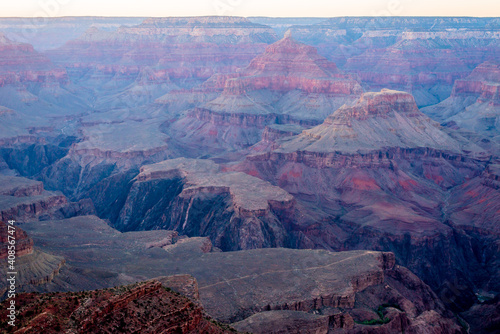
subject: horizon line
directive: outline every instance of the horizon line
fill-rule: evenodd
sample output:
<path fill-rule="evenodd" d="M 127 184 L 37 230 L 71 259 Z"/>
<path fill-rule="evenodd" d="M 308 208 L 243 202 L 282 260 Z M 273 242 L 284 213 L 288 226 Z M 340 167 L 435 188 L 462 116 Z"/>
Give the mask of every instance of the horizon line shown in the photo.
<path fill-rule="evenodd" d="M 356 15 L 326 16 L 268 16 L 252 15 L 248 16 L 234 15 L 193 15 L 189 16 L 183 15 L 159 16 L 135 16 L 95 15 L 74 15 L 52 16 L 0 16 L 0 19 L 49 19 L 72 18 L 183 18 L 206 17 L 222 17 L 245 18 L 259 18 L 282 19 L 320 19 L 343 18 L 404 18 L 408 17 L 415 18 L 468 18 L 491 19 L 500 19 L 500 16 L 477 16 L 429 15 L 382 15 L 378 16 L 374 15 Z"/>

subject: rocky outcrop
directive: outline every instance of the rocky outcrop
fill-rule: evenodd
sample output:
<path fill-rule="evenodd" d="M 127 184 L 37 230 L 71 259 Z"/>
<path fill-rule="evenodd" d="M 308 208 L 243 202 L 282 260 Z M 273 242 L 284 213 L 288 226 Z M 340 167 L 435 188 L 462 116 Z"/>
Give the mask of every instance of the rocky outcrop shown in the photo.
<path fill-rule="evenodd" d="M 14 267 L 14 270 L 6 265 L 0 268 L 3 277 L 8 277 L 7 272 L 16 272 L 16 292 L 49 283 L 58 275 L 60 270 L 65 263 L 64 258 L 50 255 L 46 253 L 34 249 L 34 242 L 23 229 L 18 226 L 18 222 L 14 222 L 12 225 L 5 222 L 0 221 L 0 259 L 7 264 L 7 259 L 14 261 L 8 263 Z M 5 299 L 8 295 L 7 291 L 11 290 L 8 281 L 2 281 L 0 284 L 0 299 Z M 12 246 L 12 240 L 15 240 L 15 254 L 13 258 L 9 251 L 8 246 Z"/>
<path fill-rule="evenodd" d="M 178 231 L 189 236 L 209 236 L 215 246 L 225 250 L 248 249 L 252 248 L 284 246 L 286 242 L 285 223 L 294 213 L 294 198 L 281 189 L 244 173 L 223 172 L 218 165 L 208 160 L 197 160 L 180 158 L 141 167 L 140 174 L 136 177 L 114 226 L 123 231 L 146 230 L 161 228 Z"/>
<path fill-rule="evenodd" d="M 143 333 L 174 333 L 178 332 L 187 333 L 202 333 L 215 334 L 231 332 L 229 327 L 224 327 L 206 316 L 202 308 L 183 296 L 172 292 L 165 287 L 159 282 L 154 280 L 138 284 L 118 288 L 77 293 L 54 293 L 46 295 L 32 294 L 22 294 L 16 297 L 16 303 L 20 309 L 18 332 L 23 333 L 33 333 L 41 331 L 51 331 L 55 332 L 68 331 L 79 333 L 116 330 L 130 332 L 139 331 Z"/>
<path fill-rule="evenodd" d="M 8 256 L 8 247 L 7 249 L 9 239 L 8 238 L 9 234 L 15 241 L 16 251 L 16 257 L 21 257 L 25 255 L 32 254 L 34 250 L 33 247 L 33 239 L 29 238 L 25 231 L 15 225 L 11 225 L 11 228 L 8 228 L 9 225 L 7 223 L 0 221 L 0 242 L 1 246 L 0 251 L 0 259 L 6 259 Z M 9 233 L 10 230 L 14 233 Z"/>
<path fill-rule="evenodd" d="M 492 62 L 485 62 L 474 69 L 474 71 L 465 79 L 456 81 L 452 93 L 452 97 L 456 97 L 470 95 L 474 95 L 482 100 L 498 100 L 498 85 L 500 82 L 500 70 L 499 66 Z"/>
<path fill-rule="evenodd" d="M 58 256 L 54 256 L 36 249 L 31 253 L 18 257 L 15 262 L 16 278 L 16 293 L 27 290 L 32 291 L 51 283 L 59 276 L 61 271 L 65 264 L 65 258 Z M 9 281 L 0 282 L 0 299 L 3 300 L 8 297 L 8 291 L 10 290 Z M 4 277 L 8 277 L 7 273 L 10 271 L 5 267 L 0 268 L 0 272 Z"/>
<path fill-rule="evenodd" d="M 460 185 L 467 181 L 462 172 L 467 171 L 471 178 L 481 172 L 480 164 L 457 162 L 440 157 L 436 159 L 416 149 L 411 155 L 387 156 L 383 153 L 370 156 L 347 156 L 340 153 L 332 154 L 325 164 L 325 154 L 289 154 L 271 153 L 249 159 L 240 169 L 271 181 L 293 194 L 295 198 L 323 211 L 319 218 L 295 220 L 292 228 L 296 247 L 326 247 L 337 250 L 358 249 L 391 250 L 396 254 L 398 261 L 417 273 L 436 289 L 445 281 L 450 279 L 450 272 L 454 272 L 457 277 L 463 278 L 463 272 L 469 272 L 467 278 L 473 281 L 489 272 L 488 262 L 477 261 L 467 237 L 450 227 L 443 216 L 443 209 L 448 216 L 452 212 L 447 201 L 448 194 L 446 188 Z M 429 265 L 439 263 L 439 268 L 448 268 L 447 274 L 443 275 Z M 319 211 L 305 210 L 315 216 Z M 407 165 L 410 160 L 413 166 Z M 458 267 L 464 268 L 455 272 Z"/>
<path fill-rule="evenodd" d="M 15 219 L 22 221 L 31 220 L 45 220 L 51 218 L 67 218 L 79 215 L 92 214 L 96 212 L 91 199 L 84 199 L 77 202 L 69 202 L 65 196 L 58 192 L 53 192 L 45 190 L 42 182 L 36 181 L 21 177 L 0 175 L 0 182 L 2 182 L 2 186 L 0 186 L 0 215 L 4 220 Z"/>
<path fill-rule="evenodd" d="M 385 87 L 393 89 L 406 91 L 415 95 L 419 106 L 428 106 L 439 102 L 448 97 L 455 80 L 463 78 L 469 73 L 469 69 L 464 61 L 456 55 L 457 50 L 438 49 L 424 41 L 408 39 L 402 36 L 402 40 L 385 49 L 375 49 L 369 50 L 362 54 L 348 59 L 345 67 L 345 71 L 358 75 L 361 81 L 369 86 L 371 91 Z M 420 55 L 429 53 L 433 54 L 427 58 Z"/>
<path fill-rule="evenodd" d="M 38 218 L 40 215 L 49 213 L 66 206 L 68 202 L 66 197 L 59 193 L 44 191 L 42 194 L 33 196 L 26 197 L 4 196 L 0 196 L 0 218 L 5 221 L 11 219 L 22 219 L 20 220 Z"/>
<path fill-rule="evenodd" d="M 334 18 L 311 25 L 297 25 L 289 28 L 298 40 L 318 48 L 319 53 L 334 61 L 343 69 L 355 75 L 371 90 L 378 90 L 384 88 L 403 90 L 413 94 L 419 106 L 429 106 L 440 102 L 449 97 L 455 80 L 465 78 L 472 69 L 484 61 L 497 58 L 498 50 L 498 18 L 431 18 L 397 17 L 401 8 L 394 7 L 382 9 L 377 17 L 344 17 Z"/>
<path fill-rule="evenodd" d="M 318 54 L 315 48 L 295 41 L 289 33 L 283 39 L 267 47 L 266 52 L 252 60 L 248 67 L 239 72 L 237 76 L 229 75 L 224 87 L 226 93 L 239 94 L 254 90 L 266 89 L 271 91 L 288 92 L 294 90 L 298 90 L 309 93 L 340 95 L 358 95 L 363 91 L 358 83 L 351 77 L 339 71 L 335 64 Z"/>

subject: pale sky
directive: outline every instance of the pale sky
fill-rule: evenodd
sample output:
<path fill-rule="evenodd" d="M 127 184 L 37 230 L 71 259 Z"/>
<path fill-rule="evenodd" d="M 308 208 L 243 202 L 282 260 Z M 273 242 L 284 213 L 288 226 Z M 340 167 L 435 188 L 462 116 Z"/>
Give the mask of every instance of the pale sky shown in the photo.
<path fill-rule="evenodd" d="M 46 17 L 69 16 L 139 16 L 150 17 L 218 15 L 245 16 L 296 17 L 325 17 L 348 16 L 463 16 L 500 17 L 500 0 L 361 0 L 192 0 L 0 0 L 0 17 Z"/>

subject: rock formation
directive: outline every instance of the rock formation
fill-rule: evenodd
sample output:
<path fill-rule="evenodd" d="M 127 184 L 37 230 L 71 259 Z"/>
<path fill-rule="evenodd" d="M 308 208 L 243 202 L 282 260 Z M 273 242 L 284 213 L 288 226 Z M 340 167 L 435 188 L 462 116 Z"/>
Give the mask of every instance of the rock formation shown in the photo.
<path fill-rule="evenodd" d="M 333 111 L 345 103 L 349 103 L 362 93 L 362 88 L 354 79 L 338 70 L 334 63 L 319 55 L 315 48 L 296 42 L 290 35 L 267 47 L 266 52 L 253 59 L 248 66 L 235 73 L 215 76 L 204 83 L 205 87 L 223 88 L 222 93 L 215 99 L 206 103 L 195 109 L 188 112 L 187 117 L 182 118 L 171 126 L 171 131 L 184 142 L 196 143 L 200 146 L 238 148 L 250 146 L 261 140 L 264 127 L 271 124 L 301 124 L 306 125 L 317 124 Z"/>
<path fill-rule="evenodd" d="M 141 167 L 140 171 L 129 191 L 118 218 L 113 225 L 120 230 L 127 231 L 148 230 L 161 228 L 178 231 L 182 234 L 190 236 L 208 236 L 216 246 L 225 250 L 233 250 L 284 246 L 286 242 L 285 223 L 294 213 L 294 200 L 291 195 L 279 188 L 259 179 L 243 173 L 221 171 L 219 166 L 209 160 L 200 160 L 180 158 Z"/>
<path fill-rule="evenodd" d="M 64 263 L 64 258 L 50 255 L 46 253 L 34 249 L 34 245 L 33 240 L 29 237 L 25 231 L 20 228 L 16 221 L 13 226 L 0 220 L 0 259 L 6 263 L 9 257 L 8 246 L 11 246 L 11 240 L 15 240 L 15 255 L 13 264 L 16 274 L 16 291 L 31 288 L 45 284 L 50 283 L 59 272 Z M 10 289 L 8 281 L 3 280 L 0 284 L 0 299 L 5 299 Z M 3 265 L 0 269 L 3 277 L 8 277 L 7 272 L 12 272 L 7 265 Z M 15 238 L 9 240 L 8 236 Z"/>
<path fill-rule="evenodd" d="M 371 91 L 386 88 L 408 91 L 414 95 L 418 105 L 422 107 L 438 103 L 449 97 L 455 80 L 465 78 L 472 69 L 484 61 L 498 59 L 499 18 L 468 18 L 398 17 L 397 12 L 401 9 L 396 7 L 383 9 L 377 17 L 345 17 L 333 18 L 311 25 L 292 25 L 289 29 L 298 40 L 318 48 L 319 53 L 338 64 L 342 69 L 358 76 L 364 87 Z"/>
<path fill-rule="evenodd" d="M 434 119 L 451 128 L 458 128 L 469 133 L 465 135 L 470 137 L 480 145 L 491 149 L 491 142 L 494 143 L 493 149 L 498 153 L 498 145 L 500 145 L 500 131 L 498 126 L 500 118 L 500 97 L 499 93 L 500 81 L 500 66 L 492 62 L 485 62 L 477 67 L 467 78 L 455 81 L 452 93 L 450 97 L 439 104 L 422 109 L 427 114 Z M 473 138 L 479 135 L 479 138 Z"/>
<path fill-rule="evenodd" d="M 14 84 L 34 82 L 36 83 L 47 84 L 54 82 L 63 84 L 68 82 L 67 74 L 65 70 L 54 66 L 48 58 L 35 51 L 32 45 L 14 42 L 7 38 L 4 34 L 0 33 L 0 87 L 10 84 Z"/>
<path fill-rule="evenodd" d="M 419 111 L 412 96 L 407 93 L 388 90 L 383 90 L 377 93 L 365 93 L 352 107 L 348 106 L 341 107 L 328 117 L 322 125 L 305 131 L 295 139 L 283 145 L 283 151 L 338 152 L 348 152 L 357 153 L 394 148 L 426 148 L 451 152 L 461 152 L 459 143 L 441 130 L 437 124 Z"/>
<path fill-rule="evenodd" d="M 109 289 L 75 293 L 29 294 L 22 294 L 16 297 L 17 306 L 20 311 L 18 319 L 17 333 L 27 333 L 52 332 L 56 333 L 70 331 L 76 333 L 82 333 L 110 331 L 152 333 L 200 333 L 217 334 L 235 332 L 207 317 L 202 308 L 187 298 L 170 290 L 167 286 L 163 286 L 159 281 L 153 280 L 137 284 Z M 6 307 L 2 308 L 3 315 L 2 327 L 6 328 Z"/>
<path fill-rule="evenodd" d="M 232 170 L 245 171 L 279 186 L 293 195 L 307 214 L 298 215 L 291 228 L 297 248 L 324 247 L 336 250 L 355 249 L 389 249 L 395 253 L 398 261 L 415 272 L 436 290 L 453 275 L 468 282 L 469 289 L 484 282 L 475 280 L 490 270 L 488 266 L 496 260 L 490 251 L 485 251 L 485 261 L 474 261 L 468 238 L 461 228 L 456 229 L 448 219 L 453 215 L 450 205 L 451 188 L 462 185 L 483 173 L 488 158 L 474 144 L 456 140 L 445 133 L 437 124 L 421 113 L 410 94 L 392 91 L 383 91 L 379 93 L 367 93 L 351 107 L 340 108 L 321 125 L 279 142 L 282 146 L 271 152 L 249 156 L 244 163 L 228 166 Z M 445 277 L 431 268 L 437 264 L 442 268 L 449 268 Z M 452 268 L 462 268 L 451 275 Z M 493 206 L 489 214 L 495 215 Z"/>
<path fill-rule="evenodd" d="M 53 192 L 45 191 L 41 182 L 32 181 L 27 179 L 18 177 L 0 176 L 0 182 L 4 182 L 1 188 L 0 203 L 0 219 L 4 221 L 12 219 L 18 219 L 38 217 L 43 214 L 49 213 L 61 208 L 67 204 L 67 199 L 63 195 Z"/>
<path fill-rule="evenodd" d="M 252 23 L 245 18 L 223 17 L 200 17 L 196 18 L 150 18 L 137 25 L 123 26 L 113 32 L 91 27 L 79 38 L 68 42 L 62 47 L 47 53 L 54 62 L 71 68 L 80 73 L 83 81 L 103 83 L 102 78 L 108 78 L 118 83 L 133 80 L 145 66 L 152 67 L 154 72 L 165 71 L 172 79 L 182 79 L 188 86 L 206 79 L 216 72 L 228 72 L 245 65 L 262 50 L 265 45 L 276 40 L 275 33 L 267 26 Z"/>
<path fill-rule="evenodd" d="M 19 221 L 19 254 L 20 292 L 84 291 L 127 285 L 157 277 L 174 290 L 199 299 L 184 310 L 196 318 L 201 304 L 209 313 L 243 331 L 270 333 L 316 332 L 325 333 L 461 333 L 470 323 L 470 332 L 486 331 L 497 325 L 500 263 L 498 259 L 500 170 L 498 132 L 499 18 L 422 18 L 400 17 L 315 19 L 198 17 L 192 18 L 58 18 L 35 24 L 39 38 L 22 36 L 23 19 L 0 19 L 0 117 L 0 219 Z M 79 318 L 90 332 L 104 316 L 97 308 L 104 305 L 114 325 L 138 330 L 140 324 L 129 315 L 135 307 L 122 309 L 121 291 L 94 292 L 116 302 L 97 301 L 95 314 Z M 35 318 L 27 318 L 34 326 L 60 321 L 61 328 L 71 323 L 53 316 L 51 304 Z M 148 307 L 137 317 L 163 315 Z M 450 312 L 459 313 L 463 320 L 457 321 Z M 154 302 L 166 296 L 152 295 Z"/>
<path fill-rule="evenodd" d="M 0 240 L 1 245 L 2 243 L 2 247 L 0 250 L 0 259 L 6 259 L 8 256 L 8 251 L 7 247 L 8 243 L 8 236 L 11 235 L 16 241 L 16 256 L 20 257 L 29 254 L 33 254 L 33 240 L 28 237 L 26 233 L 22 229 L 18 228 L 14 230 L 13 234 L 8 233 L 9 229 L 8 228 L 8 224 L 4 222 L 0 222 L 0 233 L 1 231 Z"/>

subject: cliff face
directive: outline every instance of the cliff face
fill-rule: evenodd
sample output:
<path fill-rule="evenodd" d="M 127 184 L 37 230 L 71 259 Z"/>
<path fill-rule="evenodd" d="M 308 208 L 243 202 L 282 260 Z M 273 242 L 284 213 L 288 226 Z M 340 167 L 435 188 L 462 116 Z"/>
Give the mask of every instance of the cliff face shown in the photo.
<path fill-rule="evenodd" d="M 94 207 L 92 203 L 89 199 L 85 199 L 78 202 L 71 202 L 63 195 L 59 192 L 53 192 L 45 190 L 42 182 L 31 180 L 26 178 L 4 175 L 0 175 L 0 219 L 5 221 L 10 220 L 17 220 L 22 222 L 30 220 L 43 220 L 49 217 L 70 217 L 81 214 L 89 214 L 94 212 Z"/>
<path fill-rule="evenodd" d="M 381 150 L 392 147 L 407 148 L 425 147 L 444 151 L 459 152 L 461 148 L 456 141 L 439 129 L 439 126 L 419 111 L 413 97 L 407 93 L 387 90 L 383 90 L 379 93 L 366 93 L 351 107 L 345 106 L 340 108 L 327 118 L 322 125 L 305 131 L 295 139 L 283 144 L 283 151 L 338 152 L 358 152 L 374 150 Z"/>
<path fill-rule="evenodd" d="M 428 42 L 428 39 L 415 39 L 402 35 L 400 41 L 390 47 L 381 49 L 371 49 L 360 55 L 349 58 L 345 66 L 345 71 L 357 74 L 362 82 L 369 86 L 371 90 L 386 87 L 393 89 L 403 90 L 413 94 L 417 97 L 417 103 L 421 106 L 431 105 L 441 101 L 451 91 L 454 81 L 466 77 L 470 70 L 467 63 L 459 55 L 457 50 L 437 47 Z M 444 39 L 442 43 L 450 43 Z"/>
<path fill-rule="evenodd" d="M 421 326 L 423 332 L 440 323 L 453 333 L 457 327 L 456 322 L 429 287 L 406 269 L 395 265 L 395 257 L 393 253 L 368 251 L 334 252 L 323 250 L 301 250 L 285 248 L 270 248 L 224 252 L 212 247 L 207 238 L 187 238 L 171 231 L 160 230 L 120 233 L 96 217 L 88 216 L 25 225 L 37 244 L 41 244 L 66 258 L 68 264 L 79 273 L 76 287 L 67 270 L 58 278 L 57 283 L 67 282 L 75 292 L 105 283 L 116 286 L 147 278 L 154 278 L 174 290 L 199 300 L 209 315 L 220 321 L 246 323 L 268 332 L 285 328 L 291 332 L 306 330 L 312 326 L 324 329 L 325 323 L 333 330 L 354 330 L 360 325 L 362 330 L 371 330 L 377 327 L 360 324 L 365 321 L 384 318 L 387 323 L 382 327 L 385 332 L 400 332 L 416 325 Z M 119 296 L 108 294 L 119 289 L 102 291 L 103 300 L 89 292 L 85 298 L 89 302 L 74 308 L 87 312 L 81 317 L 95 319 L 107 315 L 111 324 L 132 306 L 122 292 Z M 136 303 L 130 323 L 136 324 L 144 312 L 158 312 L 149 308 L 158 303 Z M 51 292 L 55 284 L 46 284 L 44 288 Z M 160 310 L 171 310 L 167 305 Z M 168 277 L 157 277 L 161 275 L 175 275 Z M 425 320 L 434 320 L 429 325 Z M 163 319 L 158 315 L 151 318 Z M 110 312 L 102 313 L 103 308 Z M 95 309 L 89 305 L 98 305 Z"/>
<path fill-rule="evenodd" d="M 226 250 L 231 250 L 286 246 L 287 240 L 285 223 L 294 215 L 294 199 L 288 193 L 261 180 L 243 173 L 223 172 L 219 170 L 219 166 L 210 161 L 189 159 L 174 159 L 142 167 L 138 176 L 134 179 L 124 203 L 114 224 L 117 229 L 124 231 L 148 230 L 161 228 L 178 231 L 187 236 L 209 236 L 215 246 Z"/>
<path fill-rule="evenodd" d="M 191 281 L 185 292 L 211 302 L 207 308 L 227 321 L 237 321 L 246 330 L 266 332 L 320 331 L 371 332 L 456 332 L 456 324 L 422 282 L 394 264 L 394 260 L 418 274 L 454 312 L 463 312 L 487 291 L 499 291 L 498 235 L 500 174 L 495 155 L 500 152 L 497 132 L 499 96 L 498 19 L 448 18 L 336 18 L 305 26 L 291 26 L 298 20 L 264 19 L 280 23 L 280 32 L 290 29 L 280 41 L 272 29 L 240 17 L 180 18 L 124 19 L 60 33 L 57 49 L 40 54 L 30 46 L 0 37 L 0 174 L 21 175 L 44 182 L 0 176 L 0 219 L 19 219 L 36 234 L 29 234 L 51 253 L 65 258 L 33 250 L 28 238 L 20 234 L 24 291 L 100 288 L 168 274 L 197 274 L 199 286 Z M 364 249 L 394 252 L 339 259 L 317 251 L 269 250 L 274 247 L 343 251 Z M 486 309 L 484 318 L 494 322 L 495 304 L 480 305 L 471 310 L 469 319 Z M 124 233 L 118 233 L 96 217 L 57 220 L 94 213 Z M 417 106 L 436 103 L 451 94 L 449 99 L 424 111 L 441 125 L 421 113 Z M 74 18 L 46 20 L 72 28 Z M 379 90 L 383 85 L 415 94 L 388 89 L 364 94 L 362 89 Z M 104 315 L 97 312 L 88 330 Z M 81 18 L 86 22 L 104 22 L 100 19 Z M 120 296 L 116 301 L 119 309 L 123 306 Z M 129 22 L 119 28 L 117 22 Z"/>
<path fill-rule="evenodd" d="M 57 332 L 70 331 L 78 333 L 85 333 L 105 330 L 136 331 L 147 333 L 214 333 L 224 333 L 235 332 L 231 327 L 218 323 L 207 316 L 197 300 L 189 299 L 171 290 L 168 285 L 170 278 L 166 277 L 127 286 L 95 291 L 42 294 L 19 294 L 16 299 L 19 310 L 18 320 L 21 333 L 34 333 L 40 330 Z M 357 307 L 344 306 L 342 311 L 326 308 L 319 304 L 313 307 L 317 313 L 287 310 L 275 311 L 263 311 L 234 324 L 235 329 L 246 331 L 250 330 L 254 333 L 365 333 L 374 329 L 388 333 L 406 331 L 417 333 L 428 331 L 433 327 L 440 327 L 440 333 L 463 333 L 460 328 L 439 303 L 435 295 L 415 277 L 403 268 L 393 269 L 387 268 L 387 277 L 382 281 L 383 285 L 372 282 L 355 292 Z M 360 317 L 380 317 L 372 308 L 376 310 L 384 320 L 384 324 L 375 327 L 361 324 Z M 412 302 L 407 299 L 410 288 L 422 294 L 422 299 Z M 179 284 L 188 284 L 189 276 L 184 281 L 177 279 Z M 239 286 L 235 283 L 235 292 L 239 292 Z M 377 304 L 386 301 L 392 301 L 392 303 Z"/>
<path fill-rule="evenodd" d="M 6 259 L 8 256 L 8 248 L 7 250 L 8 242 L 8 236 L 10 235 L 15 238 L 16 242 L 16 256 L 19 257 L 29 254 L 33 254 L 33 240 L 29 238 L 25 231 L 15 226 L 14 225 L 15 229 L 13 234 L 8 233 L 8 225 L 4 222 L 0 222 L 0 243 L 2 246 L 0 250 L 0 259 Z"/>
<path fill-rule="evenodd" d="M 370 331 L 374 327 L 363 324 L 368 320 L 385 319 L 376 329 L 388 333 L 405 331 L 419 326 L 424 318 L 429 318 L 428 313 L 433 314 L 445 333 L 461 333 L 462 329 L 456 325 L 435 294 L 421 281 L 405 268 L 394 265 L 394 254 L 388 253 L 362 252 L 322 253 L 318 251 L 309 251 L 305 259 L 309 264 L 297 264 L 293 272 L 285 270 L 274 270 L 263 275 L 240 276 L 226 281 L 226 284 L 212 284 L 200 287 L 200 295 L 209 312 L 226 321 L 236 321 L 233 325 L 237 330 L 258 333 L 335 333 L 339 332 L 360 333 Z M 329 255 L 335 258 L 328 266 L 313 266 L 322 262 L 322 258 Z M 288 262 L 296 263 L 284 250 L 275 250 Z M 272 254 L 267 254 L 267 259 L 258 260 L 257 265 L 273 260 Z M 255 285 L 250 296 L 244 291 L 249 284 Z M 293 286 L 299 289 L 291 290 L 277 286 Z M 231 299 L 224 297 L 230 289 L 233 293 Z M 321 282 L 321 287 L 316 286 L 311 281 Z M 424 326 L 418 330 L 426 330 Z M 374 310 L 379 310 L 380 316 Z"/>
<path fill-rule="evenodd" d="M 452 97 L 456 97 L 470 95 L 474 95 L 484 100 L 498 99 L 498 85 L 500 82 L 500 66 L 492 62 L 485 62 L 474 69 L 474 71 L 466 78 L 462 80 L 457 80 L 452 93 Z"/>
<path fill-rule="evenodd" d="M 43 189 L 43 184 L 41 183 L 18 177 L 10 177 L 0 176 L 0 180 L 5 182 L 2 186 L 2 193 L 0 196 L 0 218 L 5 221 L 12 219 L 24 219 L 37 218 L 43 215 L 50 214 L 64 207 L 68 204 L 66 197 L 59 193 L 48 192 Z"/>
<path fill-rule="evenodd" d="M 351 77 L 338 70 L 335 64 L 318 54 L 315 48 L 295 41 L 290 35 L 286 35 L 285 38 L 267 47 L 266 52 L 252 60 L 248 67 L 238 73 L 238 77 L 226 81 L 225 86 L 226 92 L 239 93 L 251 90 L 267 89 L 273 91 L 287 92 L 296 89 L 309 93 L 344 95 L 353 95 L 360 94 L 362 90 L 358 83 Z"/>
<path fill-rule="evenodd" d="M 164 333 L 206 333 L 210 334 L 229 333 L 229 329 L 222 326 L 208 318 L 201 307 L 182 295 L 173 292 L 159 282 L 154 280 L 138 284 L 110 289 L 76 293 L 28 294 L 22 294 L 16 297 L 17 306 L 20 310 L 18 321 L 20 325 L 16 326 L 19 333 L 58 332 L 71 331 L 77 333 L 85 333 L 103 331 L 116 331 L 150 333 L 156 333 L 160 331 Z"/>
<path fill-rule="evenodd" d="M 443 217 L 443 209 L 449 214 L 447 198 L 449 194 L 447 188 L 463 184 L 468 178 L 477 175 L 481 169 L 480 165 L 451 160 L 441 154 L 435 157 L 423 150 L 402 150 L 396 154 L 381 152 L 366 155 L 326 154 L 317 153 L 285 154 L 276 152 L 249 159 L 239 168 L 278 185 L 305 203 L 322 209 L 319 218 L 304 218 L 294 221 L 290 229 L 297 247 L 326 247 L 337 250 L 350 249 L 389 249 L 394 252 L 401 263 L 409 267 L 435 288 L 450 277 L 457 266 L 465 269 L 454 272 L 460 276 L 471 267 L 477 272 L 489 271 L 487 264 L 476 260 L 466 236 L 462 239 L 460 229 L 456 232 Z M 439 268 L 449 268 L 446 276 L 428 266 L 439 262 Z M 313 217 L 319 212 L 305 209 Z M 472 279 L 474 275 L 467 275 Z"/>
<path fill-rule="evenodd" d="M 64 258 L 48 254 L 34 249 L 34 242 L 23 229 L 18 226 L 18 221 L 11 225 L 6 222 L 0 221 L 0 260 L 5 261 L 6 264 L 0 268 L 0 272 L 3 277 L 8 277 L 7 272 L 13 271 L 7 268 L 7 258 L 9 257 L 8 246 L 10 246 L 8 235 L 15 238 L 15 263 L 14 263 L 16 275 L 16 293 L 25 289 L 34 288 L 41 285 L 49 283 L 58 275 L 65 262 Z M 0 285 L 0 299 L 2 300 L 6 298 L 10 289 L 9 282 L 4 280 Z M 16 229 L 9 229 L 8 226 L 12 226 Z"/>

